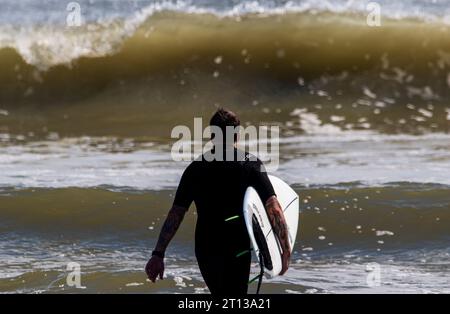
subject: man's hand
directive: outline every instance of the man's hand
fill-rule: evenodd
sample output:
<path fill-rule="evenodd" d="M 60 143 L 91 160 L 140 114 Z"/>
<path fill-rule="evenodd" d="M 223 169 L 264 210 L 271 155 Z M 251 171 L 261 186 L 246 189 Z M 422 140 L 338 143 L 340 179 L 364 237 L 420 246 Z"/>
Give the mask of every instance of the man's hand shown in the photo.
<path fill-rule="evenodd" d="M 155 251 L 161 252 L 165 252 L 166 248 L 178 229 L 183 219 L 187 209 L 179 206 L 174 205 L 169 212 L 164 223 L 159 236 Z M 162 257 L 155 255 L 153 255 L 150 259 L 146 265 L 145 270 L 148 277 L 154 283 L 159 274 L 160 279 L 163 279 L 164 269 L 164 262 Z"/>
<path fill-rule="evenodd" d="M 146 265 L 145 270 L 147 275 L 150 281 L 151 280 L 154 284 L 159 274 L 159 277 L 162 281 L 164 273 L 164 263 L 163 258 L 155 255 L 151 257 Z"/>
<path fill-rule="evenodd" d="M 284 275 L 288 269 L 289 267 L 291 254 L 289 249 L 288 251 L 283 251 L 282 258 L 282 271 L 281 269 L 280 275 Z"/>

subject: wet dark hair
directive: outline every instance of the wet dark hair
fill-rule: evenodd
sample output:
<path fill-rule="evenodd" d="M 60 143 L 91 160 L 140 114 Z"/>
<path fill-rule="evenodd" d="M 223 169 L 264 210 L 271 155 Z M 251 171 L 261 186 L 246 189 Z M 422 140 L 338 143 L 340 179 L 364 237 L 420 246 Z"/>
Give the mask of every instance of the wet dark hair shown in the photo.
<path fill-rule="evenodd" d="M 233 112 L 224 108 L 219 108 L 213 115 L 210 120 L 210 125 L 213 126 L 219 127 L 222 131 L 224 138 L 226 135 L 226 127 L 228 126 L 232 126 L 235 128 L 239 126 L 240 126 L 240 121 L 236 114 Z M 234 141 L 237 141 L 237 134 L 234 134 Z"/>

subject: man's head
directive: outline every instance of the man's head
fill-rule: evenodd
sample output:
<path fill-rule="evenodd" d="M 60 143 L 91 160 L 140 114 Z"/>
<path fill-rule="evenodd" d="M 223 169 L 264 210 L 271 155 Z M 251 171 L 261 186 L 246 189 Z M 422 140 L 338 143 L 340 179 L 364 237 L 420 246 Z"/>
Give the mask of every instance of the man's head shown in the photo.
<path fill-rule="evenodd" d="M 232 127 L 237 132 L 237 131 L 236 127 L 240 126 L 240 121 L 236 114 L 233 112 L 229 110 L 223 108 L 219 108 L 214 114 L 211 118 L 210 122 L 210 126 L 214 126 L 219 128 L 222 132 L 223 138 L 225 138 L 227 133 L 227 127 Z M 233 142 L 237 142 L 238 137 L 238 133 L 232 133 L 234 134 L 233 138 Z M 211 137 L 214 138 L 214 135 Z"/>

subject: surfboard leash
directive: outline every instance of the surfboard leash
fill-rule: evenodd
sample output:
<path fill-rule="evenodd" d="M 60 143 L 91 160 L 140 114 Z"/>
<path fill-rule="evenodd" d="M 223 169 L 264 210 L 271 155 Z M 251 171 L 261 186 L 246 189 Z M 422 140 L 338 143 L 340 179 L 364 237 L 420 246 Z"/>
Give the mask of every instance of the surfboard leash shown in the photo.
<path fill-rule="evenodd" d="M 260 294 L 259 293 L 261 286 L 263 278 L 264 272 L 264 266 L 263 257 L 261 251 L 259 253 L 259 257 L 260 271 L 258 283 L 256 294 Z"/>
<path fill-rule="evenodd" d="M 255 281 L 257 278 L 258 280 L 258 284 L 256 294 L 260 294 L 259 293 L 262 283 L 264 272 L 264 263 L 262 258 L 262 254 L 263 253 L 259 252 L 259 257 L 260 273 L 249 281 L 248 284 L 248 285 Z"/>

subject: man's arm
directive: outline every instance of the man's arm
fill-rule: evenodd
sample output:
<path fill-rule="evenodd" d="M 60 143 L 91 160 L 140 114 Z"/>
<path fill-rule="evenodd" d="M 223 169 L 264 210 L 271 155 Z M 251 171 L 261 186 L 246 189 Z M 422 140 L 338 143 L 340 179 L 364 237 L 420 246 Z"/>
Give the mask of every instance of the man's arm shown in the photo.
<path fill-rule="evenodd" d="M 179 206 L 173 205 L 168 214 L 161 230 L 155 250 L 159 252 L 164 253 L 169 243 L 176 233 L 184 217 L 187 209 Z"/>
<path fill-rule="evenodd" d="M 169 243 L 176 233 L 184 217 L 187 210 L 186 208 L 174 205 L 173 205 L 168 214 L 166 218 L 160 233 L 155 249 L 155 255 L 152 256 L 146 265 L 145 270 L 149 279 L 154 283 L 159 274 L 160 279 L 163 279 L 164 269 L 164 257 L 165 251 Z"/>
<path fill-rule="evenodd" d="M 265 207 L 272 227 L 274 232 L 278 238 L 282 249 L 282 261 L 283 265 L 280 275 L 283 275 L 287 270 L 289 266 L 289 262 L 291 253 L 289 241 L 289 236 L 287 226 L 282 209 L 276 197 L 277 196 L 272 196 L 266 201 L 266 205 Z"/>

